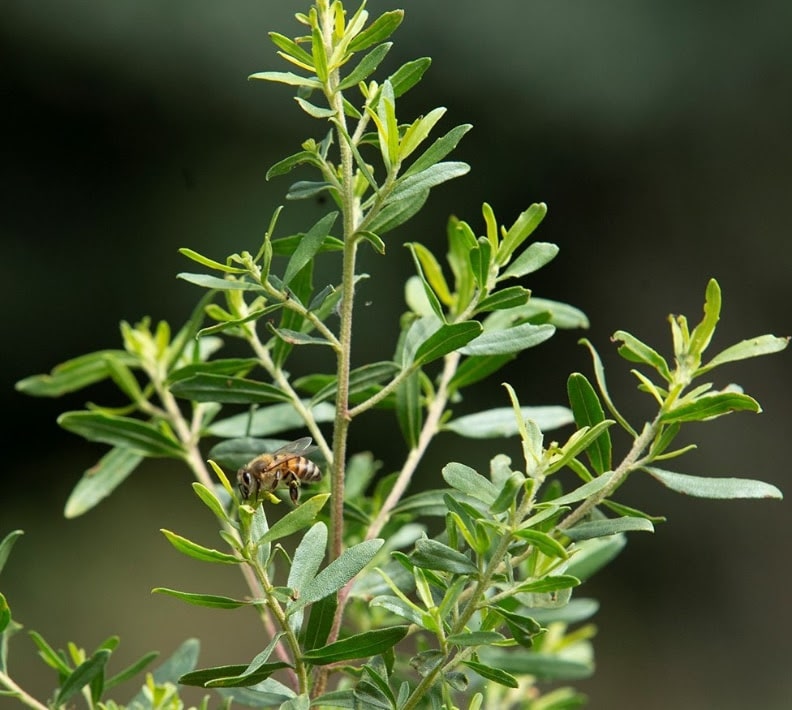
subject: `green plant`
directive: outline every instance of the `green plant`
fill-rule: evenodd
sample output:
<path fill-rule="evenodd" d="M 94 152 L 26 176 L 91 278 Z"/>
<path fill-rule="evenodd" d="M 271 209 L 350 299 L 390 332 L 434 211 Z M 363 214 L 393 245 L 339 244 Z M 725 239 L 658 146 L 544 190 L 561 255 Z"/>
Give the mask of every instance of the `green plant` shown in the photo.
<path fill-rule="evenodd" d="M 159 588 L 155 591 L 195 604 L 227 610 L 252 607 L 264 631 L 262 650 L 249 664 L 197 670 L 194 641 L 147 684 L 148 693 L 135 700 L 144 706 L 181 706 L 172 682 L 218 689 L 226 700 L 264 707 L 512 707 L 545 710 L 583 705 L 583 697 L 567 686 L 545 692 L 542 680 L 571 681 L 592 673 L 593 601 L 571 597 L 573 590 L 619 553 L 628 532 L 651 531 L 662 519 L 613 499 L 630 474 L 647 474 L 674 491 L 710 498 L 781 497 L 777 488 L 758 481 L 689 476 L 659 467 L 692 447 L 673 447 L 683 423 L 713 419 L 735 411 L 760 411 L 757 401 L 733 386 L 718 390 L 702 379 L 720 365 L 783 350 L 789 339 L 766 335 L 746 340 L 704 359 L 722 309 L 718 282 L 707 284 L 703 319 L 691 329 L 683 316 L 671 317 L 673 361 L 623 330 L 612 336 L 657 410 L 651 420 L 636 427 L 615 407 L 598 353 L 588 340 L 595 382 L 576 372 L 568 378 L 568 407 L 525 407 L 507 384 L 503 407 L 460 416 L 453 411 L 470 386 L 493 375 L 520 353 L 549 339 L 557 328 L 586 328 L 587 317 L 575 307 L 536 297 L 518 282 L 556 257 L 556 245 L 531 240 L 547 209 L 533 204 L 507 228 L 484 203 L 482 232 L 455 217 L 448 222 L 447 268 L 424 244 L 408 243 L 417 273 L 406 283 L 407 310 L 395 330 L 392 357 L 353 368 L 353 333 L 358 249 L 386 253 L 385 236 L 419 212 L 433 187 L 468 172 L 465 163 L 444 160 L 471 127 L 463 124 L 430 141 L 445 109 L 436 108 L 407 124 L 397 118 L 397 100 L 419 81 L 431 62 L 425 58 L 406 63 L 379 84 L 371 78 L 391 47 L 387 40 L 403 19 L 399 10 L 371 19 L 363 4 L 349 17 L 340 1 L 318 0 L 299 20 L 305 34 L 295 39 L 271 32 L 279 54 L 301 72 L 261 72 L 251 78 L 296 86 L 298 107 L 326 126 L 327 133 L 269 169 L 268 179 L 308 167 L 318 178 L 294 183 L 286 194 L 289 201 L 327 195 L 335 208 L 301 233 L 277 238 L 278 207 L 260 246 L 219 261 L 186 248 L 181 253 L 209 272 L 179 274 L 181 278 L 207 291 L 188 320 L 175 334 L 165 322 L 121 323 L 123 349 L 89 353 L 17 384 L 21 392 L 55 397 L 110 378 L 129 401 L 128 406 L 67 412 L 57 420 L 68 431 L 112 447 L 79 483 L 66 504 L 66 516 L 81 515 L 109 494 L 149 456 L 179 459 L 193 471 L 195 493 L 221 523 L 224 552 L 163 530 L 174 549 L 204 562 L 239 566 L 251 592 L 245 599 Z M 297 431 L 311 435 L 327 482 L 304 488 L 301 503 L 281 513 L 269 491 L 258 500 L 244 498 L 225 474 L 287 443 L 278 436 Z M 113 704 L 102 693 L 149 661 L 104 681 L 106 664 L 117 640 L 108 641 L 89 657 L 75 646 L 60 654 L 34 634 L 34 641 L 61 681 L 51 704 L 58 708 L 81 691 L 89 706 Z M 409 495 L 410 483 L 433 439 L 440 431 L 481 438 L 520 436 L 523 462 L 494 452 L 487 476 L 458 461 L 426 476 L 434 487 Z M 382 477 L 371 453 L 348 451 L 349 427 L 373 409 L 387 410 L 399 424 L 407 450 L 400 470 Z M 3 598 L 0 685 L 27 705 L 42 707 L 11 680 L 7 662 L 7 640 L 17 627 Z M 286 368 L 294 348 L 314 346 L 323 371 L 292 375 Z M 314 285 L 316 259 L 341 259 L 337 283 Z M 614 457 L 610 431 L 621 427 L 631 442 L 624 453 Z M 246 357 L 218 357 L 225 340 L 244 343 Z M 572 425 L 563 442 L 545 441 L 545 432 Z M 0 547 L 1 563 L 17 536 L 13 532 Z M 561 485 L 562 470 L 577 483 Z"/>

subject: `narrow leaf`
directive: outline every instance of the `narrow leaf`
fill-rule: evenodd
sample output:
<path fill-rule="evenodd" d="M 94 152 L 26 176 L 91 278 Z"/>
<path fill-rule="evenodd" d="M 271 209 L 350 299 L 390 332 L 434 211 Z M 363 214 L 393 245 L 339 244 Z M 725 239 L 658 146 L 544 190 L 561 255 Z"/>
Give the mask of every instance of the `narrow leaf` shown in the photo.
<path fill-rule="evenodd" d="M 497 497 L 498 491 L 493 483 L 470 467 L 464 464 L 452 462 L 446 465 L 442 471 L 443 478 L 450 486 L 479 500 L 489 505 L 493 503 Z"/>
<path fill-rule="evenodd" d="M 442 357 L 463 347 L 479 336 L 482 329 L 481 324 L 476 321 L 465 321 L 457 323 L 444 324 L 419 346 L 415 354 L 415 363 L 422 365 Z"/>
<path fill-rule="evenodd" d="M 311 650 L 323 646 L 326 642 L 332 628 L 334 618 L 337 606 L 337 595 L 329 595 L 312 604 L 308 621 L 305 630 L 305 636 L 303 648 L 307 650 Z"/>
<path fill-rule="evenodd" d="M 662 415 L 661 420 L 664 423 L 692 421 L 703 421 L 738 411 L 750 411 L 756 413 L 760 412 L 761 408 L 756 400 L 745 394 L 734 392 L 723 392 L 700 397 L 692 402 L 677 407 Z"/>
<path fill-rule="evenodd" d="M 14 530 L 6 535 L 0 543 L 0 572 L 1 572 L 6 563 L 12 549 L 17 539 L 25 533 L 21 530 Z"/>
<path fill-rule="evenodd" d="M 278 388 L 270 384 L 246 378 L 203 373 L 176 381 L 171 387 L 171 391 L 177 396 L 197 402 L 212 402 L 246 404 L 255 404 L 269 402 L 283 402 L 290 401 L 289 396 Z"/>
<path fill-rule="evenodd" d="M 393 10 L 385 12 L 374 20 L 367 28 L 355 36 L 349 43 L 348 48 L 350 52 L 359 52 L 387 38 L 396 30 L 403 20 L 404 14 L 404 10 Z"/>
<path fill-rule="evenodd" d="M 424 569 L 450 572 L 456 574 L 464 574 L 475 575 L 479 572 L 477 568 L 466 555 L 435 540 L 425 539 L 420 539 L 416 543 L 414 552 L 409 557 L 411 563 L 417 567 Z"/>
<path fill-rule="evenodd" d="M 425 57 L 407 62 L 394 72 L 389 78 L 393 87 L 394 97 L 397 98 L 405 93 L 419 82 L 431 63 L 431 58 Z"/>
<path fill-rule="evenodd" d="M 516 678 L 511 674 L 496 667 L 483 663 L 466 660 L 462 663 L 475 672 L 483 678 L 487 679 L 506 687 L 514 688 L 518 688 L 519 684 Z"/>
<path fill-rule="evenodd" d="M 771 335 L 764 335 L 744 340 L 723 350 L 715 356 L 705 365 L 697 370 L 696 374 L 699 375 L 723 364 L 749 358 L 770 354 L 784 350 L 789 342 L 789 337 L 779 337 Z"/>
<path fill-rule="evenodd" d="M 344 78 L 338 86 L 338 89 L 343 90 L 356 86 L 360 81 L 364 81 L 369 75 L 373 73 L 382 61 L 392 46 L 392 43 L 382 43 L 366 54 L 353 70 Z"/>
<path fill-rule="evenodd" d="M 642 468 L 667 487 L 676 492 L 697 497 L 716 499 L 762 498 L 782 499 L 783 495 L 777 487 L 771 484 L 751 479 L 702 477 L 676 473 L 652 467 Z"/>
<path fill-rule="evenodd" d="M 102 672 L 109 659 L 111 654 L 110 650 L 103 649 L 98 651 L 80 665 L 63 680 L 53 703 L 55 707 L 63 705 L 77 693 L 87 685 L 98 675 Z"/>
<path fill-rule="evenodd" d="M 671 375 L 670 370 L 666 361 L 659 353 L 649 346 L 625 331 L 615 331 L 611 339 L 616 342 L 621 342 L 622 344 L 618 349 L 618 353 L 628 361 L 640 363 L 648 365 L 656 370 L 667 382 L 671 382 Z"/>
<path fill-rule="evenodd" d="M 338 215 L 338 212 L 331 212 L 318 220 L 305 234 L 300 241 L 289 262 L 283 277 L 283 285 L 288 285 L 302 268 L 317 254 L 333 226 Z"/>
<path fill-rule="evenodd" d="M 568 494 L 552 499 L 552 503 L 557 506 L 569 504 L 588 498 L 606 487 L 614 476 L 614 472 L 610 471 L 603 474 L 584 484 Z"/>
<path fill-rule="evenodd" d="M 466 355 L 494 355 L 518 352 L 535 346 L 549 339 L 555 332 L 555 327 L 548 324 L 536 325 L 525 323 L 505 330 L 488 331 L 484 332 L 459 351 Z"/>
<path fill-rule="evenodd" d="M 233 609 L 248 605 L 250 602 L 243 601 L 224 596 L 184 592 L 162 587 L 157 587 L 152 589 L 152 593 L 159 593 L 175 597 L 193 605 L 208 607 L 212 608 Z"/>
<path fill-rule="evenodd" d="M 388 651 L 406 636 L 409 627 L 405 625 L 383 628 L 354 635 L 320 648 L 307 651 L 303 656 L 304 660 L 314 665 L 324 665 L 341 661 L 365 658 Z"/>
<path fill-rule="evenodd" d="M 77 517 L 91 509 L 107 496 L 131 474 L 143 459 L 142 455 L 125 448 L 114 447 L 93 466 L 85 471 L 68 498 L 64 511 L 64 516 L 69 519 Z"/>
<path fill-rule="evenodd" d="M 551 243 L 541 242 L 535 242 L 527 247 L 510 265 L 498 278 L 499 281 L 509 278 L 519 278 L 534 272 L 538 270 L 554 259 L 560 250 L 557 245 Z"/>
<path fill-rule="evenodd" d="M 110 371 L 108 365 L 107 356 L 113 356 L 128 367 L 134 367 L 139 364 L 138 358 L 122 350 L 104 350 L 87 354 L 62 363 L 54 367 L 50 373 L 35 375 L 18 381 L 15 386 L 16 391 L 35 396 L 58 397 L 68 393 L 73 392 L 110 377 Z"/>
<path fill-rule="evenodd" d="M 534 529 L 522 529 L 514 532 L 514 536 L 529 543 L 534 546 L 547 556 L 563 559 L 568 559 L 569 554 L 566 548 L 557 540 L 548 534 Z"/>
<path fill-rule="evenodd" d="M 289 613 L 293 613 L 294 611 L 336 592 L 359 573 L 374 557 L 381 547 L 384 541 L 380 539 L 372 539 L 357 544 L 345 550 L 342 555 L 327 566 L 300 591 L 300 596 L 289 608 Z"/>
<path fill-rule="evenodd" d="M 207 548 L 191 541 L 166 529 L 161 529 L 161 531 L 176 549 L 186 555 L 204 561 L 231 564 L 238 564 L 241 560 L 230 554 L 221 552 L 215 549 Z"/>
<path fill-rule="evenodd" d="M 445 423 L 442 428 L 468 438 L 490 438 L 514 436 L 519 432 L 518 423 L 512 408 L 501 407 L 463 416 Z M 520 411 L 524 419 L 532 420 L 543 431 L 549 431 L 572 423 L 573 419 L 572 413 L 568 408 L 559 406 L 541 406 L 537 407 L 522 407 Z"/>
<path fill-rule="evenodd" d="M 504 236 L 497 251 L 496 257 L 498 265 L 505 265 L 509 261 L 512 254 L 533 232 L 544 218 L 547 212 L 547 206 L 543 203 L 535 203 L 519 215 L 517 219 Z"/>
<path fill-rule="evenodd" d="M 252 74 L 248 78 L 254 80 L 265 80 L 295 86 L 301 86 L 313 90 L 321 90 L 322 87 L 321 82 L 316 79 L 305 77 L 289 72 L 264 71 Z"/>
<path fill-rule="evenodd" d="M 585 522 L 564 530 L 564 534 L 574 541 L 603 537 L 620 533 L 637 531 L 654 532 L 654 527 L 649 519 L 641 517 L 628 517 L 612 519 L 602 519 Z"/>
<path fill-rule="evenodd" d="M 604 410 L 593 387 L 581 373 L 572 373 L 567 381 L 567 392 L 577 428 L 591 427 L 605 420 Z M 593 469 L 599 474 L 611 469 L 612 444 L 609 431 L 606 430 L 585 450 Z"/>
<path fill-rule="evenodd" d="M 258 544 L 263 544 L 283 538 L 307 527 L 311 523 L 330 497 L 330 493 L 320 493 L 310 498 L 275 522 L 258 542 Z"/>
<path fill-rule="evenodd" d="M 58 419 L 58 424 L 67 430 L 77 434 L 91 441 L 101 442 L 127 449 L 144 456 L 181 458 L 185 455 L 180 444 L 163 433 L 153 425 L 137 419 L 89 411 L 76 411 L 63 413 Z"/>

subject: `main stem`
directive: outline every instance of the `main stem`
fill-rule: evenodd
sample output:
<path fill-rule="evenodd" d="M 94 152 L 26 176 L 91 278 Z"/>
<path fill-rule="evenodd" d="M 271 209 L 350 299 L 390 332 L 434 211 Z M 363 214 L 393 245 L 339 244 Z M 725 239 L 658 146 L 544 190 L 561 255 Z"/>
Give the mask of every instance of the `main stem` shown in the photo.
<path fill-rule="evenodd" d="M 337 371 L 337 388 L 333 443 L 333 461 L 331 477 L 332 490 L 330 560 L 338 559 L 343 550 L 343 517 L 345 470 L 348 431 L 351 418 L 349 414 L 349 381 L 351 364 L 352 323 L 354 306 L 355 272 L 357 246 L 356 233 L 358 220 L 357 201 L 354 190 L 354 168 L 352 151 L 339 132 L 338 141 L 340 156 L 340 176 L 344 247 L 343 252 L 339 344 Z M 342 131 L 347 132 L 342 93 L 338 89 L 339 73 L 337 69 L 329 75 L 325 91 L 329 102 L 335 112 L 335 118 Z M 332 50 L 333 17 L 328 8 L 320 6 L 320 20 L 324 43 L 329 57 Z"/>

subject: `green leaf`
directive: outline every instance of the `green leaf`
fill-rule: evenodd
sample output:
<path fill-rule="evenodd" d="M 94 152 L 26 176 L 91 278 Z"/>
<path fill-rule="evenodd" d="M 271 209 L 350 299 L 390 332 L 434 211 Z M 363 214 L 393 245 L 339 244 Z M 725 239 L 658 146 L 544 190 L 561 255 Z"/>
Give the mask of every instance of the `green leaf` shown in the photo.
<path fill-rule="evenodd" d="M 196 262 L 208 268 L 221 271 L 225 273 L 238 274 L 243 274 L 247 273 L 247 269 L 232 266 L 218 262 L 199 253 L 189 248 L 179 248 L 179 253 Z"/>
<path fill-rule="evenodd" d="M 599 570 L 603 568 L 615 558 L 625 547 L 627 540 L 625 535 L 618 534 L 605 537 L 596 538 L 575 542 L 575 554 L 571 556 L 566 572 L 584 581 L 588 579 Z"/>
<path fill-rule="evenodd" d="M 593 426 L 580 429 L 573 433 L 561 449 L 560 456 L 553 459 L 552 464 L 547 467 L 546 471 L 548 475 L 557 471 L 570 464 L 571 461 L 595 442 L 609 427 L 615 423 L 613 420 L 604 420 Z"/>
<path fill-rule="evenodd" d="M 186 555 L 202 561 L 232 564 L 239 564 L 241 560 L 230 554 L 221 552 L 215 549 L 207 548 L 174 533 L 166 529 L 161 529 L 161 531 L 172 545 L 179 551 Z"/>
<path fill-rule="evenodd" d="M 706 289 L 704 309 L 704 315 L 701 322 L 694 328 L 690 335 L 689 353 L 698 359 L 709 344 L 714 333 L 716 325 L 719 319 L 721 307 L 721 293 L 719 285 L 715 279 L 710 279 Z"/>
<path fill-rule="evenodd" d="M 265 176 L 267 181 L 275 177 L 288 173 L 294 168 L 302 164 L 309 164 L 321 169 L 322 162 L 314 152 L 308 151 L 300 151 L 281 160 L 270 167 Z"/>
<path fill-rule="evenodd" d="M 184 592 L 162 587 L 157 587 L 152 589 L 152 593 L 160 593 L 175 597 L 193 605 L 215 608 L 228 609 L 234 609 L 251 604 L 249 602 L 243 601 L 224 596 Z"/>
<path fill-rule="evenodd" d="M 527 247 L 511 264 L 499 277 L 498 281 L 510 278 L 518 278 L 537 271 L 555 258 L 559 251 L 558 246 L 552 243 L 540 242 L 535 242 Z"/>
<path fill-rule="evenodd" d="M 263 80 L 286 84 L 293 86 L 304 87 L 311 90 L 321 90 L 322 86 L 321 81 L 314 78 L 310 78 L 298 75 L 291 72 L 285 72 L 268 71 L 264 72 L 258 72 L 247 77 L 252 80 Z"/>
<path fill-rule="evenodd" d="M 605 420 L 604 411 L 594 388 L 581 373 L 572 373 L 567 381 L 567 392 L 576 425 L 580 428 L 593 426 Z M 593 469 L 599 474 L 611 469 L 612 465 L 612 445 L 609 431 L 606 430 L 585 450 Z"/>
<path fill-rule="evenodd" d="M 478 569 L 466 555 L 438 541 L 429 539 L 420 539 L 416 542 L 414 551 L 409 558 L 411 563 L 417 567 L 424 569 L 449 572 L 464 575 L 478 575 Z"/>
<path fill-rule="evenodd" d="M 88 659 L 82 663 L 61 682 L 59 690 L 53 702 L 54 707 L 62 706 L 77 693 L 90 683 L 98 675 L 103 672 L 105 666 L 111 655 L 110 650 L 102 649 L 95 653 Z"/>
<path fill-rule="evenodd" d="M 444 356 L 461 348 L 479 336 L 483 327 L 476 321 L 465 321 L 457 323 L 444 324 L 419 346 L 415 353 L 415 364 L 423 365 Z"/>
<path fill-rule="evenodd" d="M 575 541 L 608 536 L 621 533 L 639 531 L 654 532 L 654 527 L 650 520 L 643 517 L 636 517 L 629 516 L 613 519 L 607 518 L 580 523 L 563 531 L 564 535 Z"/>
<path fill-rule="evenodd" d="M 716 367 L 727 363 L 774 353 L 784 350 L 789 342 L 789 337 L 778 337 L 768 334 L 745 340 L 740 342 L 725 349 L 712 358 L 708 363 L 697 370 L 695 375 L 700 375 Z"/>
<path fill-rule="evenodd" d="M 288 613 L 290 614 L 307 605 L 317 601 L 336 592 L 359 573 L 375 556 L 384 542 L 381 538 L 364 541 L 346 549 L 341 556 L 334 560 L 300 590 L 300 596 L 294 603 L 289 606 Z"/>
<path fill-rule="evenodd" d="M 472 124 L 462 124 L 455 127 L 443 136 L 434 141 L 430 147 L 415 160 L 403 174 L 404 177 L 416 175 L 436 164 L 454 150 L 459 142 L 466 133 L 472 128 Z"/>
<path fill-rule="evenodd" d="M 492 631 L 474 631 L 449 635 L 446 640 L 450 644 L 462 647 L 467 647 L 489 645 L 497 644 L 505 640 L 504 636 L 498 632 Z"/>
<path fill-rule="evenodd" d="M 185 365 L 171 372 L 168 377 L 168 382 L 173 383 L 196 376 L 208 374 L 222 376 L 244 376 L 259 363 L 256 358 L 226 358 L 213 360 L 206 362 L 196 362 Z"/>
<path fill-rule="evenodd" d="M 283 402 L 290 401 L 289 396 L 281 390 L 273 385 L 241 377 L 211 374 L 200 374 L 179 380 L 171 386 L 171 392 L 176 396 L 196 402 L 212 402 L 246 404 L 254 404 L 270 402 Z"/>
<path fill-rule="evenodd" d="M 179 443 L 163 433 L 153 425 L 137 419 L 96 412 L 74 411 L 60 415 L 57 421 L 60 426 L 91 441 L 101 442 L 127 449 L 142 456 L 184 458 L 184 452 Z"/>
<path fill-rule="evenodd" d="M 416 371 L 405 379 L 396 389 L 396 407 L 399 424 L 406 443 L 412 448 L 416 446 L 419 438 L 423 423 L 423 413 L 421 401 L 420 376 L 420 371 Z"/>
<path fill-rule="evenodd" d="M 580 501 L 592 496 L 607 486 L 615 474 L 611 471 L 605 473 L 582 485 L 573 491 L 569 493 L 553 499 L 551 501 L 554 505 L 559 506 Z"/>
<path fill-rule="evenodd" d="M 566 548 L 557 540 L 548 534 L 534 529 L 521 529 L 514 532 L 514 536 L 529 543 L 538 549 L 544 554 L 550 557 L 564 559 L 568 559 L 569 554 Z"/>
<path fill-rule="evenodd" d="M 495 438 L 512 436 L 518 434 L 518 423 L 512 408 L 501 407 L 463 416 L 445 423 L 441 428 L 469 438 Z M 573 420 L 572 412 L 565 407 L 557 406 L 522 407 L 521 412 L 524 419 L 532 420 L 544 432 L 570 424 Z"/>
<path fill-rule="evenodd" d="M 247 436 L 262 437 L 304 427 L 305 423 L 295 410 L 292 404 L 279 404 L 260 408 L 251 414 L 245 413 L 214 422 L 207 429 L 208 435 L 226 438 L 242 438 Z M 306 400 L 301 403 L 310 409 L 312 416 L 317 423 L 325 423 L 335 420 L 335 407 L 327 403 L 321 403 L 313 407 Z"/>
<path fill-rule="evenodd" d="M 67 361 L 55 366 L 49 374 L 41 374 L 28 377 L 17 382 L 14 388 L 18 391 L 32 396 L 57 397 L 73 392 L 108 378 L 110 374 L 107 357 L 111 356 L 128 367 L 134 367 L 139 365 L 138 358 L 122 350 L 103 350 L 84 355 Z"/>
<path fill-rule="evenodd" d="M 294 278 L 318 252 L 333 226 L 339 212 L 331 212 L 320 219 L 308 230 L 299 242 L 288 264 L 283 277 L 283 285 L 289 285 Z"/>
<path fill-rule="evenodd" d="M 177 274 L 177 278 L 181 279 L 193 284 L 205 288 L 226 291 L 242 290 L 243 291 L 262 291 L 262 286 L 251 281 L 228 278 L 219 278 L 211 275 L 182 272 Z"/>
<path fill-rule="evenodd" d="M 579 680 L 591 676 L 594 670 L 593 663 L 590 659 L 580 660 L 574 657 L 570 658 L 555 654 L 535 652 L 527 653 L 514 653 L 507 649 L 485 648 L 480 652 L 480 661 L 488 667 L 497 668 L 504 672 L 516 675 L 532 675 L 544 681 L 557 680 Z"/>
<path fill-rule="evenodd" d="M 475 672 L 483 678 L 490 680 L 506 687 L 515 688 L 519 687 L 519 683 L 513 675 L 490 665 L 482 663 L 467 660 L 462 663 Z"/>
<path fill-rule="evenodd" d="M 420 627 L 425 627 L 424 618 L 424 614 L 419 606 L 395 596 L 389 595 L 379 595 L 371 600 L 369 604 L 373 607 L 381 607 L 402 618 Z"/>
<path fill-rule="evenodd" d="M 104 691 L 106 692 L 117 685 L 130 679 L 142 672 L 142 670 L 158 657 L 158 652 L 149 652 L 134 662 L 118 673 L 107 679 L 104 684 Z"/>
<path fill-rule="evenodd" d="M 229 522 L 229 515 L 221 502 L 212 490 L 208 488 L 199 482 L 192 482 L 193 489 L 202 501 L 214 514 L 220 522 L 224 525 Z M 228 482 L 226 478 L 224 485 Z"/>
<path fill-rule="evenodd" d="M 567 574 L 549 576 L 539 579 L 522 583 L 517 586 L 514 591 L 517 593 L 547 593 L 572 588 L 580 584 L 580 579 L 574 576 Z"/>
<path fill-rule="evenodd" d="M 425 278 L 433 293 L 447 306 L 451 304 L 453 299 L 441 267 L 439 263 L 431 251 L 421 244 L 417 242 L 411 242 L 406 245 L 411 249 L 414 258 L 416 259 L 421 275 Z"/>
<path fill-rule="evenodd" d="M 430 57 L 425 57 L 407 62 L 394 72 L 389 78 L 393 88 L 394 97 L 397 98 L 405 93 L 419 82 L 431 63 Z"/>
<path fill-rule="evenodd" d="M 470 166 L 464 162 L 454 161 L 438 162 L 418 172 L 408 172 L 398 180 L 395 187 L 389 197 L 389 201 L 396 203 L 411 199 L 436 186 L 452 179 L 463 176 L 469 172 Z M 375 229 L 372 231 L 381 231 Z"/>
<path fill-rule="evenodd" d="M 349 396 L 353 395 L 364 391 L 371 386 L 391 377 L 402 369 L 395 363 L 390 361 L 381 361 L 364 365 L 349 372 Z M 315 403 L 334 398 L 337 392 L 337 379 L 334 375 L 331 380 L 314 394 L 311 401 Z"/>
<path fill-rule="evenodd" d="M 671 382 L 672 376 L 666 360 L 652 348 L 635 337 L 625 331 L 615 331 L 612 337 L 612 341 L 621 341 L 622 345 L 618 349 L 618 353 L 625 359 L 629 361 L 648 365 L 657 371 L 667 382 Z"/>
<path fill-rule="evenodd" d="M 304 529 L 309 526 L 330 497 L 330 493 L 320 493 L 308 499 L 275 522 L 258 542 L 258 544 L 263 544 L 277 540 Z"/>
<path fill-rule="evenodd" d="M 342 91 L 355 86 L 361 81 L 363 81 L 374 72 L 386 55 L 392 46 L 392 43 L 382 43 L 366 54 L 351 72 L 338 84 L 338 89 Z"/>
<path fill-rule="evenodd" d="M 323 646 L 326 642 L 331 631 L 338 602 L 337 595 L 329 595 L 312 604 L 308 621 L 305 630 L 305 636 L 303 647 L 306 650 L 311 650 Z"/>
<path fill-rule="evenodd" d="M 181 684 L 191 686 L 219 688 L 254 686 L 268 678 L 276 671 L 291 666 L 283 662 L 264 663 L 254 673 L 244 673 L 249 666 L 243 665 L 235 665 L 216 667 L 198 670 L 183 675 L 177 680 Z"/>
<path fill-rule="evenodd" d="M 583 311 L 571 305 L 547 299 L 532 297 L 526 305 L 520 308 L 521 317 L 535 323 L 537 317 L 542 316 L 542 320 L 550 323 L 561 329 L 589 328 L 589 320 Z"/>
<path fill-rule="evenodd" d="M 354 635 L 320 648 L 307 651 L 303 656 L 304 660 L 314 665 L 324 665 L 341 661 L 370 657 L 387 651 L 391 649 L 406 636 L 409 627 L 405 625 L 383 628 Z"/>
<path fill-rule="evenodd" d="M 277 256 L 292 256 L 306 235 L 301 233 L 273 240 L 271 242 L 273 254 Z M 327 235 L 317 253 L 336 252 L 343 250 L 343 241 L 337 238 Z"/>
<path fill-rule="evenodd" d="M 707 420 L 738 411 L 750 411 L 756 413 L 761 412 L 761 408 L 756 400 L 745 394 L 734 392 L 723 392 L 704 395 L 689 403 L 675 407 L 661 416 L 661 421 L 664 423 Z"/>
<path fill-rule="evenodd" d="M 387 38 L 396 30 L 403 20 L 404 14 L 404 10 L 393 10 L 384 13 L 378 17 L 364 30 L 358 34 L 349 42 L 348 49 L 351 52 L 359 52 Z"/>
<path fill-rule="evenodd" d="M 394 229 L 409 220 L 423 207 L 429 196 L 429 190 L 427 189 L 410 196 L 409 199 L 387 200 L 384 205 L 366 225 L 366 231 L 382 235 Z"/>
<path fill-rule="evenodd" d="M 115 447 L 106 454 L 92 467 L 86 470 L 67 500 L 64 511 L 64 516 L 69 519 L 77 517 L 91 509 L 107 496 L 131 474 L 143 459 L 142 455 L 121 447 Z"/>
<path fill-rule="evenodd" d="M 198 639 L 191 638 L 184 641 L 169 658 L 164 661 L 152 674 L 155 684 L 176 683 L 179 677 L 192 670 L 196 666 L 200 647 Z M 127 707 L 131 708 L 135 707 L 146 708 L 151 708 L 151 700 L 145 690 L 141 690 L 132 700 Z"/>
<path fill-rule="evenodd" d="M 477 306 L 476 311 L 478 313 L 496 310 L 509 309 L 522 306 L 528 303 L 531 294 L 530 290 L 520 286 L 512 286 L 498 291 L 483 299 Z"/>
<path fill-rule="evenodd" d="M 536 325 L 526 323 L 503 330 L 485 331 L 459 351 L 466 355 L 495 355 L 518 352 L 535 346 L 549 339 L 555 332 L 555 327 L 548 324 Z"/>
<path fill-rule="evenodd" d="M 442 475 L 445 481 L 452 487 L 489 505 L 495 501 L 499 491 L 492 482 L 465 464 L 452 462 L 446 465 L 442 470 Z"/>
<path fill-rule="evenodd" d="M 544 218 L 547 212 L 547 206 L 543 203 L 535 203 L 519 215 L 517 219 L 504 236 L 497 251 L 496 258 L 497 263 L 502 266 L 507 264 L 515 250 L 532 234 Z"/>
<path fill-rule="evenodd" d="M 720 478 L 702 477 L 676 473 L 653 467 L 641 467 L 665 486 L 676 492 L 697 497 L 717 499 L 762 498 L 782 499 L 784 494 L 775 486 L 758 480 L 734 478 Z"/>
<path fill-rule="evenodd" d="M 0 543 L 0 572 L 1 572 L 6 563 L 12 549 L 17 539 L 24 534 L 24 531 L 18 529 L 7 534 Z"/>

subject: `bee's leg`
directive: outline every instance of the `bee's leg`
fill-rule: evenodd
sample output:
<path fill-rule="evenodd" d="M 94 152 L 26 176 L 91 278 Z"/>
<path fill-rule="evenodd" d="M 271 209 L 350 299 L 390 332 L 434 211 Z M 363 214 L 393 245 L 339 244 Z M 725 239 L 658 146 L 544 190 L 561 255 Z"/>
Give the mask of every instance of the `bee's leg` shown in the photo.
<path fill-rule="evenodd" d="M 290 497 L 293 504 L 296 505 L 298 504 L 300 492 L 300 482 L 296 477 L 292 476 L 288 481 L 289 491 Z"/>
<path fill-rule="evenodd" d="M 280 471 L 276 471 L 272 478 L 272 482 L 269 488 L 269 492 L 274 492 L 278 487 L 281 482 L 282 478 Z"/>

